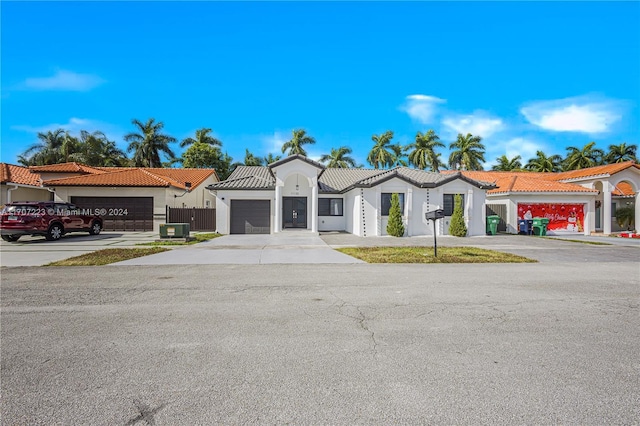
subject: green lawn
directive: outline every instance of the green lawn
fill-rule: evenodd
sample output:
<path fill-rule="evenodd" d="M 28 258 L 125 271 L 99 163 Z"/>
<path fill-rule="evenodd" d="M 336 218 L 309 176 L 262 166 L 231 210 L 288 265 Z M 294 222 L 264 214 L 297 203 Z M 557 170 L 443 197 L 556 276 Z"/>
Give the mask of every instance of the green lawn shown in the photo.
<path fill-rule="evenodd" d="M 585 244 L 596 245 L 612 245 L 612 244 L 604 242 L 600 242 L 585 240 L 572 239 L 558 238 L 544 236 L 540 238 L 542 238 L 551 239 L 557 241 L 573 242 Z"/>
<path fill-rule="evenodd" d="M 150 248 L 114 248 L 101 250 L 50 263 L 45 266 L 99 266 L 149 255 L 164 252 L 171 249 L 159 247 L 154 247 Z"/>
<path fill-rule="evenodd" d="M 355 248 L 341 248 L 337 250 L 348 255 L 362 260 L 368 263 L 534 263 L 538 261 L 516 255 L 478 248 L 470 247 L 438 247 L 438 257 L 434 257 L 434 251 L 432 247 L 357 247 Z"/>

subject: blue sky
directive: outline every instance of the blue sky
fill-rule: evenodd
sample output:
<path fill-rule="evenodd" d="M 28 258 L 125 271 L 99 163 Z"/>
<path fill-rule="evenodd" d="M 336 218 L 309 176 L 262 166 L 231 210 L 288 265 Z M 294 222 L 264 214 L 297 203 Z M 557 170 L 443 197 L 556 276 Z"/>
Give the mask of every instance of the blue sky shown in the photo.
<path fill-rule="evenodd" d="M 395 143 L 410 144 L 417 131 L 435 130 L 448 147 L 459 132 L 482 136 L 488 168 L 499 155 L 521 155 L 525 163 L 539 148 L 549 154 L 565 155 L 567 146 L 582 146 L 594 140 L 601 149 L 622 142 L 640 144 L 640 2 L 165 2 L 0 2 L 1 6 L 1 119 L 1 161 L 15 164 L 17 155 L 37 141 L 36 132 L 64 128 L 75 134 L 82 130 L 101 130 L 125 150 L 123 135 L 134 130 L 130 120 L 152 118 L 164 122 L 166 132 L 181 141 L 202 127 L 210 127 L 236 161 L 243 160 L 246 147 L 256 155 L 276 154 L 295 128 L 303 128 L 318 141 L 307 150 L 313 159 L 343 144 L 352 148 L 354 157 L 363 164 L 372 145 L 371 136 L 392 129 Z"/>

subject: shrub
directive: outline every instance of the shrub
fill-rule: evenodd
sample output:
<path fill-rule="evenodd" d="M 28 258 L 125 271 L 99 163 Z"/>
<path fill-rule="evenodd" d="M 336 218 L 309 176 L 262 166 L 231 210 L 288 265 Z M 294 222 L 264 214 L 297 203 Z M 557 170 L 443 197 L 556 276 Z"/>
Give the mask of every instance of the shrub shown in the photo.
<path fill-rule="evenodd" d="M 454 208 L 449 228 L 449 234 L 455 236 L 459 237 L 463 237 L 467 235 L 467 229 L 464 220 L 462 205 L 462 197 L 457 193 L 454 197 Z"/>
<path fill-rule="evenodd" d="M 628 230 L 634 229 L 633 228 L 635 220 L 635 211 L 634 207 L 624 207 L 616 210 L 616 222 L 621 228 L 625 228 Z"/>
<path fill-rule="evenodd" d="M 397 237 L 403 237 L 405 229 L 404 228 L 400 207 L 399 197 L 397 193 L 393 193 L 391 197 L 391 203 L 389 211 L 389 215 L 387 227 L 387 234 Z"/>

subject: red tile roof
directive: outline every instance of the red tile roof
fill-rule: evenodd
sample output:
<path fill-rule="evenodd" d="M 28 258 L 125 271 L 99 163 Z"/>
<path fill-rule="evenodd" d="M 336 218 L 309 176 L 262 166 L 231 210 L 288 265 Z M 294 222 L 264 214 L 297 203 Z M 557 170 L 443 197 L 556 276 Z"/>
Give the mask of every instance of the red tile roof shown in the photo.
<path fill-rule="evenodd" d="M 195 188 L 212 175 L 215 175 L 215 170 L 211 169 L 161 169 L 139 168 L 111 168 L 111 171 L 104 171 L 99 174 L 84 175 L 50 180 L 46 181 L 46 186 L 104 186 L 137 187 L 168 187 L 170 186 L 182 189 L 186 189 L 185 182 L 190 182 L 192 188 Z"/>
<path fill-rule="evenodd" d="M 634 193 L 633 188 L 629 183 L 625 182 L 621 182 L 616 185 L 616 186 L 612 192 L 612 195 L 626 197 L 632 197 L 636 194 Z"/>
<path fill-rule="evenodd" d="M 597 190 L 583 187 L 570 181 L 585 179 L 598 176 L 609 176 L 629 168 L 640 169 L 640 165 L 630 161 L 628 162 L 611 164 L 573 171 L 554 173 L 549 173 L 518 171 L 503 172 L 499 171 L 461 171 L 462 174 L 474 180 L 494 183 L 498 188 L 488 191 L 487 194 L 496 194 L 510 192 L 562 192 L 585 193 L 597 193 Z M 627 196 L 634 195 L 632 187 L 626 183 L 620 183 L 612 195 Z M 441 173 L 450 174 L 457 171 L 447 170 Z"/>
<path fill-rule="evenodd" d="M 33 173 L 26 167 L 8 164 L 6 163 L 0 163 L 0 182 L 5 183 L 11 183 L 36 186 L 40 186 L 40 175 Z"/>
<path fill-rule="evenodd" d="M 69 163 L 64 163 L 40 166 L 30 166 L 29 169 L 34 172 L 43 173 L 82 173 L 89 174 L 104 173 L 104 171 L 99 168 L 95 168 L 74 162 L 67 162 Z"/>
<path fill-rule="evenodd" d="M 186 190 L 186 182 L 191 183 L 191 188 L 196 188 L 213 174 L 215 182 L 219 180 L 214 169 L 190 169 L 118 167 L 91 167 L 76 163 L 66 163 L 42 166 L 21 167 L 0 162 L 0 176 L 3 182 L 41 186 L 41 173 L 72 173 L 77 175 L 64 178 L 50 179 L 45 182 L 45 186 L 111 186 L 134 187 L 174 187 Z"/>
<path fill-rule="evenodd" d="M 583 193 L 596 193 L 599 191 L 586 188 L 576 184 L 559 182 L 554 179 L 555 173 L 521 172 L 485 171 L 461 171 L 460 173 L 474 180 L 494 183 L 498 187 L 487 192 L 487 194 L 497 194 L 513 192 L 521 192 L 525 193 L 542 192 Z M 444 173 L 453 173 L 456 171 L 444 171 Z"/>
<path fill-rule="evenodd" d="M 557 173 L 552 174 L 559 180 L 568 180 L 593 177 L 596 176 L 611 175 L 630 168 L 634 168 L 640 170 L 640 164 L 637 164 L 632 161 L 626 161 L 628 162 L 617 163 L 598 166 L 583 169 Z"/>

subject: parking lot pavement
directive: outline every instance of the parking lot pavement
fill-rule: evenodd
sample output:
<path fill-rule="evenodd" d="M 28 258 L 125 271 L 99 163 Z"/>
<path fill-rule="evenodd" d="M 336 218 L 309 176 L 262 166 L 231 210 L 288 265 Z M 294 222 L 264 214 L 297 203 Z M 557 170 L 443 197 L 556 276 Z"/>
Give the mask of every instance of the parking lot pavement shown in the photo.
<path fill-rule="evenodd" d="M 639 277 L 633 264 L 569 262 L 565 264 L 441 265 L 236 265 L 84 267 L 40 268 L 7 268 L 1 273 L 1 344 L 2 424 L 171 425 L 247 424 L 417 424 L 470 425 L 489 424 L 582 425 L 637 424 L 640 417 L 640 352 Z"/>
<path fill-rule="evenodd" d="M 56 261 L 107 248 L 134 248 L 136 244 L 153 241 L 158 238 L 158 234 L 154 232 L 111 232 L 107 231 L 97 235 L 89 235 L 85 233 L 71 233 L 64 236 L 58 241 L 48 241 L 43 237 L 22 236 L 17 242 L 10 243 L 0 239 L 0 266 L 6 267 L 25 266 L 41 266 Z"/>

